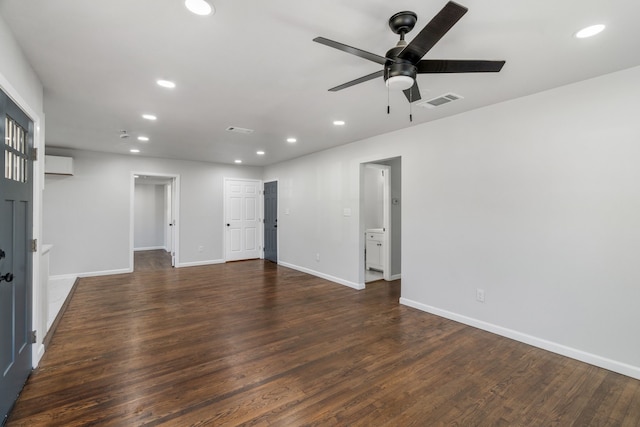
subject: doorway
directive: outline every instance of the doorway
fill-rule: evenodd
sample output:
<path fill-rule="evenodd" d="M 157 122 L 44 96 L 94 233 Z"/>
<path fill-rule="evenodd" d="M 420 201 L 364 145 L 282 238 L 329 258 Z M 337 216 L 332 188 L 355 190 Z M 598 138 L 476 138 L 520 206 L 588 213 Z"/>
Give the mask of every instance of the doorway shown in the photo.
<path fill-rule="evenodd" d="M 142 252 L 153 251 L 159 251 L 158 254 L 165 253 L 172 267 L 177 266 L 179 257 L 178 250 L 178 217 L 179 195 L 179 175 L 164 175 L 149 173 L 133 173 L 132 204 L 131 266 L 135 266 L 136 259 L 141 259 L 134 256 L 134 252 L 138 254 Z"/>
<path fill-rule="evenodd" d="M 361 247 L 361 264 L 364 268 L 363 277 L 364 283 L 380 280 L 391 281 L 401 278 L 401 157 L 362 163 L 361 168 L 361 183 L 360 187 L 362 196 L 360 202 L 362 242 Z"/>
<path fill-rule="evenodd" d="M 33 204 L 33 123 L 28 117 L 4 92 L 0 91 L 0 132 L 2 139 L 3 152 L 0 156 L 0 216 L 2 220 L 0 226 L 0 397 L 0 423 L 3 423 L 31 371 L 32 365 L 32 345 L 35 341 L 32 331 L 33 255 L 32 256 Z"/>

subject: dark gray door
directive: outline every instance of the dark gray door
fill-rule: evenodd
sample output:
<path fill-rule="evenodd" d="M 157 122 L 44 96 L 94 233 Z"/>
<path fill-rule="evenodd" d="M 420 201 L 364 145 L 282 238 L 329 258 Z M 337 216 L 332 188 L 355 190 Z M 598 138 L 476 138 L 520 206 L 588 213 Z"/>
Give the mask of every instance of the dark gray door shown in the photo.
<path fill-rule="evenodd" d="M 3 152 L 0 156 L 0 325 L 0 424 L 4 421 L 31 371 L 31 341 L 30 337 L 32 310 L 31 306 L 32 294 L 32 255 L 30 251 L 30 244 L 32 236 L 32 163 L 30 159 L 33 143 L 33 126 L 28 117 L 0 90 L 0 132 L 2 139 Z"/>
<path fill-rule="evenodd" d="M 273 182 L 268 182 L 264 184 L 264 258 L 277 264 L 277 181 Z"/>

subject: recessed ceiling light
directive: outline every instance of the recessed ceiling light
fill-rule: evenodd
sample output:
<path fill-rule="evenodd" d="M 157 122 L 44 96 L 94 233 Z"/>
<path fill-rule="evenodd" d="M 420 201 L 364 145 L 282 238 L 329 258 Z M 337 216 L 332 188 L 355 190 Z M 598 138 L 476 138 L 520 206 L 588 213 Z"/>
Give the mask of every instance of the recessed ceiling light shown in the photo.
<path fill-rule="evenodd" d="M 130 149 L 130 152 L 133 153 L 138 153 L 141 151 L 138 149 Z"/>
<path fill-rule="evenodd" d="M 149 141 L 149 138 L 145 136 L 139 136 L 136 138 L 140 141 L 146 142 Z"/>
<path fill-rule="evenodd" d="M 135 179 L 139 178 L 139 175 L 134 175 L 134 177 Z"/>
<path fill-rule="evenodd" d="M 341 126 L 345 125 L 345 121 L 339 120 L 337 120 L 332 123 L 336 126 Z"/>
<path fill-rule="evenodd" d="M 601 24 L 596 24 L 598 25 L 594 25 L 584 28 L 576 33 L 575 36 L 577 38 L 586 38 L 594 36 L 598 34 L 604 30 L 605 29 L 605 25 Z"/>
<path fill-rule="evenodd" d="M 155 115 L 149 114 L 143 114 L 142 116 L 144 119 L 153 121 L 157 120 L 157 117 Z"/>
<path fill-rule="evenodd" d="M 159 86 L 172 89 L 176 87 L 176 85 L 174 82 L 167 80 L 160 79 L 155 82 L 159 85 Z"/>
<path fill-rule="evenodd" d="M 209 15 L 215 13 L 213 6 L 208 2 L 204 0 L 185 0 L 185 3 L 184 3 L 188 10 L 195 14 L 204 16 Z"/>
<path fill-rule="evenodd" d="M 256 154 L 259 155 L 265 155 L 265 152 L 263 151 L 257 151 Z"/>
<path fill-rule="evenodd" d="M 242 160 L 238 160 L 240 159 L 233 161 L 237 164 L 243 163 L 242 162 Z"/>
<path fill-rule="evenodd" d="M 290 137 L 292 138 L 287 138 L 287 142 L 289 143 L 293 143 L 297 142 L 297 139 L 295 138 Z"/>

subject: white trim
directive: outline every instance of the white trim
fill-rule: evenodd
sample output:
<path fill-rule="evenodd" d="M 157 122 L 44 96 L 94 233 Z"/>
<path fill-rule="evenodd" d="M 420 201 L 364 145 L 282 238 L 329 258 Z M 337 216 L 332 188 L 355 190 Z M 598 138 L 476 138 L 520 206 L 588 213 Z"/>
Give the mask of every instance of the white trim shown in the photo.
<path fill-rule="evenodd" d="M 178 264 L 177 263 L 176 268 L 193 267 L 198 266 L 202 266 L 220 264 L 224 264 L 226 260 L 220 259 L 216 260 L 209 260 L 203 261 L 189 262 Z"/>
<path fill-rule="evenodd" d="M 87 272 L 77 273 L 77 277 L 80 278 L 103 276 L 123 274 L 133 273 L 133 268 L 126 268 L 128 269 L 107 270 L 101 271 Z"/>
<path fill-rule="evenodd" d="M 640 367 L 630 365 L 560 344 L 500 326 L 427 305 L 405 298 L 400 298 L 400 304 L 404 305 L 480 329 L 536 347 L 564 356 L 625 375 L 640 380 Z"/>
<path fill-rule="evenodd" d="M 66 275 L 61 275 L 49 276 L 49 282 L 53 281 L 62 280 L 69 280 L 71 279 L 75 281 L 78 277 L 78 275 L 76 274 L 64 274 Z"/>
<path fill-rule="evenodd" d="M 333 276 L 322 273 L 317 271 L 287 263 L 279 261 L 278 264 L 279 265 L 286 267 L 309 274 L 339 284 L 358 290 L 362 290 L 365 289 L 365 285 L 352 282 Z"/>
<path fill-rule="evenodd" d="M 140 251 L 159 250 L 164 250 L 168 252 L 169 252 L 165 246 L 154 246 L 150 247 L 145 247 L 133 248 L 134 252 Z"/>
<path fill-rule="evenodd" d="M 401 278 L 401 274 L 397 274 L 395 275 L 391 275 L 389 280 L 392 281 L 396 280 L 400 280 Z"/>
<path fill-rule="evenodd" d="M 36 368 L 40 360 L 43 356 L 45 352 L 45 348 L 44 344 L 41 342 L 36 344 L 36 348 L 32 350 L 34 354 L 32 354 L 32 358 L 35 359 L 34 362 L 35 363 L 34 368 Z M 42 340 L 45 338 L 43 337 L 40 339 Z"/>

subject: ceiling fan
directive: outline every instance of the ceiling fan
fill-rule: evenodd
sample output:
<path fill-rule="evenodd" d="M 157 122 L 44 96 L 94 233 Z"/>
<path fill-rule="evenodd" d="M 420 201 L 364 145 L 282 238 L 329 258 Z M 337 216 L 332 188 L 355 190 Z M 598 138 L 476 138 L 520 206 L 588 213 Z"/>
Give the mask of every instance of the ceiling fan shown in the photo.
<path fill-rule="evenodd" d="M 389 20 L 389 26 L 394 33 L 400 35 L 400 39 L 395 47 L 391 48 L 384 57 L 322 37 L 315 37 L 313 41 L 360 57 L 384 65 L 383 69 L 335 87 L 328 91 L 338 91 L 382 76 L 389 89 L 403 90 L 405 95 L 410 103 L 421 99 L 420 93 L 416 79 L 417 74 L 430 73 L 461 73 L 484 72 L 499 72 L 506 61 L 470 60 L 455 60 L 421 59 L 425 54 L 449 31 L 469 9 L 450 0 L 439 13 L 431 20 L 409 44 L 403 39 L 414 27 L 417 21 L 417 16 L 414 12 L 406 11 L 396 13 Z"/>

